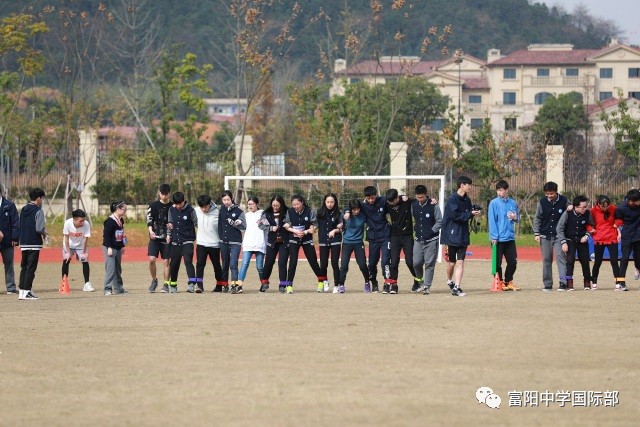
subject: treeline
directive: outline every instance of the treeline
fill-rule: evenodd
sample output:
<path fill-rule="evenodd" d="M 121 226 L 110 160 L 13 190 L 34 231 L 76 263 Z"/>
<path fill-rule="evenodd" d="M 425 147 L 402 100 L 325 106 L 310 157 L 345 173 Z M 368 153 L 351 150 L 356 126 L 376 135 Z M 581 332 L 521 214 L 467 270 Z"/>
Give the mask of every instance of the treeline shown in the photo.
<path fill-rule="evenodd" d="M 441 48 L 433 49 L 421 55 L 422 43 L 430 28 L 435 27 L 439 30 L 450 24 L 451 30 L 446 45 L 451 53 L 456 49 L 481 58 L 485 58 L 487 49 L 498 48 L 508 53 L 532 43 L 572 43 L 578 48 L 594 48 L 604 46 L 610 38 L 621 33 L 613 22 L 590 16 L 585 8 L 577 7 L 575 16 L 564 9 L 526 0 L 435 0 L 406 2 L 402 0 L 337 0 L 330 2 L 319 0 L 298 1 L 299 11 L 294 0 L 253 1 L 231 0 L 196 0 L 181 2 L 170 0 L 38 0 L 23 2 L 0 0 L 0 9 L 5 16 L 13 12 L 24 12 L 38 15 L 46 8 L 56 8 L 55 14 L 62 11 L 91 14 L 103 5 L 112 15 L 113 31 L 105 31 L 104 45 L 112 45 L 115 57 L 123 47 L 121 39 L 126 27 L 133 11 L 137 12 L 139 38 L 147 37 L 149 53 L 177 43 L 198 56 L 199 60 L 214 65 L 211 77 L 215 96 L 226 96 L 225 86 L 234 80 L 230 71 L 234 66 L 232 47 L 236 28 L 244 23 L 236 21 L 228 6 L 261 3 L 266 13 L 262 16 L 270 21 L 274 32 L 290 21 L 289 37 L 296 39 L 282 54 L 290 60 L 289 79 L 301 81 L 323 69 L 325 77 L 329 75 L 331 60 L 346 56 L 350 63 L 378 55 L 406 55 L 437 56 L 442 54 Z M 113 80 L 133 72 L 131 64 L 121 60 L 120 66 L 104 76 Z M 361 45 L 355 54 L 345 55 L 344 47 L 349 34 L 357 34 Z M 58 37 L 60 32 L 52 31 L 41 37 Z M 44 85 L 48 83 L 45 74 L 40 77 Z M 138 49 L 144 48 L 138 39 Z"/>

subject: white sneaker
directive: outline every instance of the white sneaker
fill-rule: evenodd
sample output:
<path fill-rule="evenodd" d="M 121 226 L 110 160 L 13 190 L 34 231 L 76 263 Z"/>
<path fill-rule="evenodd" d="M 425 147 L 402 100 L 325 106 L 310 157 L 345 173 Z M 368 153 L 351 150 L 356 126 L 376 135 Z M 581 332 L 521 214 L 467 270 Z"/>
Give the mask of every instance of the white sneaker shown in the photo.
<path fill-rule="evenodd" d="M 85 292 L 93 292 L 95 290 L 90 282 L 86 282 L 84 285 L 83 290 Z"/>
<path fill-rule="evenodd" d="M 329 292 L 330 289 L 329 282 L 328 280 L 324 280 L 324 293 Z"/>
<path fill-rule="evenodd" d="M 22 300 L 38 300 L 39 298 L 29 290 L 25 290 L 23 296 Z"/>
<path fill-rule="evenodd" d="M 334 286 L 333 288 L 333 292 L 331 293 L 339 293 L 339 288 L 338 286 Z"/>

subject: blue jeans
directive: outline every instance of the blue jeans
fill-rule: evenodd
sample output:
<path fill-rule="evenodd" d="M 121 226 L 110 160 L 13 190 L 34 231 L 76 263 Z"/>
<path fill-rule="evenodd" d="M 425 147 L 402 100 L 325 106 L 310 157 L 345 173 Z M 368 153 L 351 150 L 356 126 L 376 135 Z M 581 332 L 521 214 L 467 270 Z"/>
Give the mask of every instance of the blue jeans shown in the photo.
<path fill-rule="evenodd" d="M 241 281 L 245 280 L 251 258 L 255 253 L 256 261 L 256 266 L 260 280 L 264 279 L 263 278 L 263 272 L 264 258 L 265 254 L 259 251 L 243 251 L 243 259 L 238 279 Z"/>
<path fill-rule="evenodd" d="M 242 245 L 236 244 L 220 243 L 220 249 L 222 264 L 221 269 L 222 267 L 221 281 L 223 285 L 228 284 L 229 280 L 234 281 L 238 280 L 238 260 L 241 248 Z M 231 277 L 229 277 L 229 273 L 231 273 Z"/>

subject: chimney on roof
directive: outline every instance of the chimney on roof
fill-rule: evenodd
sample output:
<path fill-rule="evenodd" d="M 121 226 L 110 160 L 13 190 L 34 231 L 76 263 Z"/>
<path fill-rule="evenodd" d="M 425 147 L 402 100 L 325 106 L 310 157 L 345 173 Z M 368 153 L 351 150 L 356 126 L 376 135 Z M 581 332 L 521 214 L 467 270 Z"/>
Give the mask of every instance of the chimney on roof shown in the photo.
<path fill-rule="evenodd" d="M 342 71 L 346 70 L 346 60 L 344 59 L 336 59 L 334 63 L 334 74 L 337 74 Z"/>
<path fill-rule="evenodd" d="M 612 47 L 618 45 L 619 43 L 618 39 L 614 37 L 612 37 L 609 44 L 609 47 Z"/>
<path fill-rule="evenodd" d="M 487 52 L 487 62 L 490 63 L 495 61 L 501 58 L 501 51 L 498 49 L 489 49 Z"/>

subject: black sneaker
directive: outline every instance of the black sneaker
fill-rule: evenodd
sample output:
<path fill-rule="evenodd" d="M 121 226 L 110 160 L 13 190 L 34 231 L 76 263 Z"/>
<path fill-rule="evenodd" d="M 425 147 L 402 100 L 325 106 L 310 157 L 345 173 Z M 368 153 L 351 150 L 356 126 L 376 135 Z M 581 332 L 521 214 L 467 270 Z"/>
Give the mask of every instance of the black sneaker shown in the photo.
<path fill-rule="evenodd" d="M 231 285 L 230 293 L 232 294 L 236 294 L 237 292 L 237 285 Z"/>
<path fill-rule="evenodd" d="M 223 286 L 222 287 L 222 293 L 229 293 L 229 285 L 225 285 Z"/>
<path fill-rule="evenodd" d="M 452 289 L 452 295 L 455 296 L 464 296 L 466 295 L 460 287 L 454 285 L 454 286 Z"/>
<path fill-rule="evenodd" d="M 203 286 L 202 284 L 198 284 L 196 290 L 195 288 L 195 293 L 198 293 L 199 294 L 204 292 Z"/>
<path fill-rule="evenodd" d="M 242 285 L 237 285 L 236 288 L 236 293 L 241 294 L 243 293 L 243 289 Z"/>
<path fill-rule="evenodd" d="M 286 285 L 279 285 L 279 293 L 284 294 L 286 291 Z"/>
<path fill-rule="evenodd" d="M 416 293 L 414 292 L 418 292 L 420 288 L 421 287 L 420 282 L 414 281 L 412 287 L 411 292 Z"/>
<path fill-rule="evenodd" d="M 266 292 L 269 288 L 269 284 L 267 283 L 265 283 L 260 286 L 260 292 Z"/>
<path fill-rule="evenodd" d="M 152 279 L 151 283 L 148 289 L 150 293 L 155 293 L 156 289 L 158 285 L 158 280 L 156 279 Z"/>
<path fill-rule="evenodd" d="M 395 285 L 391 285 L 389 294 L 397 294 L 398 292 L 398 285 L 394 284 Z"/>
<path fill-rule="evenodd" d="M 371 292 L 374 293 L 378 293 L 379 291 L 378 283 L 376 282 L 375 282 L 371 284 Z"/>
<path fill-rule="evenodd" d="M 390 285 L 386 284 L 383 285 L 383 289 L 382 293 L 384 294 L 388 294 L 390 290 Z"/>
<path fill-rule="evenodd" d="M 453 290 L 455 285 L 456 284 L 452 281 L 448 280 L 447 283 L 448 287 L 449 285 L 450 290 Z"/>
<path fill-rule="evenodd" d="M 222 285 L 216 285 L 213 290 L 212 292 L 222 293 L 220 292 L 222 292 L 222 287 L 223 289 Z"/>
<path fill-rule="evenodd" d="M 560 284 L 557 290 L 557 291 L 562 292 L 567 291 L 567 287 L 566 284 Z"/>
<path fill-rule="evenodd" d="M 429 295 L 430 293 L 430 286 L 425 286 L 422 291 L 422 294 L 425 295 Z"/>
<path fill-rule="evenodd" d="M 7 290 L 7 295 L 18 294 L 19 294 L 19 291 L 17 289 Z"/>

